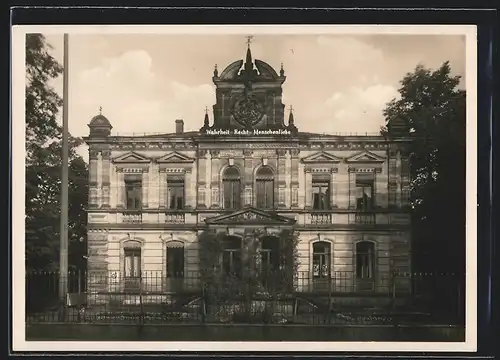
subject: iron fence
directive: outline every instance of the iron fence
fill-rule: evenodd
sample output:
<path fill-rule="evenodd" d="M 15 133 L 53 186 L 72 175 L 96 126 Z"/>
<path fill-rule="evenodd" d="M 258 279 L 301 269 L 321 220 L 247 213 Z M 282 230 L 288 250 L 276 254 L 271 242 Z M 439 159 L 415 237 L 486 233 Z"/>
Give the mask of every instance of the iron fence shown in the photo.
<path fill-rule="evenodd" d="M 373 278 L 357 278 L 353 272 L 332 272 L 329 276 L 315 277 L 311 272 L 298 272 L 289 286 L 283 286 L 279 279 L 265 277 L 251 283 L 246 277 L 226 276 L 208 281 L 198 272 L 186 273 L 171 277 L 162 272 L 144 272 L 138 277 L 124 277 L 116 272 L 98 273 L 76 272 L 68 275 L 68 296 L 63 300 L 58 297 L 59 273 L 33 272 L 26 275 L 26 322 L 69 322 L 154 324 L 165 323 L 252 323 L 345 324 L 463 324 L 465 313 L 464 277 L 456 274 L 410 273 L 395 273 Z"/>

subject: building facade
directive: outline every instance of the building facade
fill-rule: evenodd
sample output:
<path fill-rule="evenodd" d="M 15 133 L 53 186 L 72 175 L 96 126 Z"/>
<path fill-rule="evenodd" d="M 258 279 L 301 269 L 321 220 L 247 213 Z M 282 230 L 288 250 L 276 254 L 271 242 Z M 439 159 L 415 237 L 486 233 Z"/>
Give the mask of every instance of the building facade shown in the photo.
<path fill-rule="evenodd" d="M 336 284 L 344 283 L 334 291 L 388 291 L 390 273 L 410 271 L 410 213 L 408 205 L 409 175 L 407 150 L 409 142 L 404 124 L 394 124 L 385 136 L 342 136 L 301 132 L 295 125 L 292 109 L 286 111 L 282 99 L 282 85 L 286 79 L 283 67 L 278 72 L 265 62 L 252 59 L 250 47 L 244 60 L 235 61 L 220 72 L 215 68 L 212 80 L 216 87 L 216 102 L 213 106 L 213 120 L 207 112 L 200 130 L 185 132 L 182 120 L 176 120 L 176 133 L 136 136 L 113 136 L 111 122 L 100 113 L 89 122 L 90 133 L 86 140 L 89 147 L 88 272 L 111 274 L 89 285 L 94 290 L 105 291 L 113 285 L 125 291 L 128 284 L 150 272 L 155 272 L 155 290 L 169 291 L 169 280 L 186 281 L 200 271 L 200 234 L 206 231 L 223 231 L 231 239 L 220 260 L 222 268 L 229 272 L 240 271 L 242 242 L 252 241 L 255 228 L 271 237 L 284 229 L 292 230 L 298 237 L 298 271 L 296 289 L 305 291 L 317 279 L 334 279 Z M 262 262 L 271 262 L 273 248 L 262 241 L 259 250 Z M 144 276 L 142 282 L 146 287 L 151 280 Z"/>

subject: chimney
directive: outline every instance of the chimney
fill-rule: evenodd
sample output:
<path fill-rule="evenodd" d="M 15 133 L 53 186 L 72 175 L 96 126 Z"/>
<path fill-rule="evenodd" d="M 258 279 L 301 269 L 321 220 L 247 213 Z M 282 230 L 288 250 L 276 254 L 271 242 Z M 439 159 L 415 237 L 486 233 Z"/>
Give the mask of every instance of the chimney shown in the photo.
<path fill-rule="evenodd" d="M 184 123 L 182 119 L 177 119 L 179 120 L 175 120 L 175 130 L 176 134 L 182 134 L 184 129 Z"/>

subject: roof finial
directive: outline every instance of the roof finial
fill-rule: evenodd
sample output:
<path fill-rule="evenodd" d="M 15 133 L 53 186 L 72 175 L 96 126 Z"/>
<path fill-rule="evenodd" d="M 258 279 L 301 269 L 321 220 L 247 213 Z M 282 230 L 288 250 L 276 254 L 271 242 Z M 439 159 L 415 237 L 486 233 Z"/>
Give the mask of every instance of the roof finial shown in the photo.
<path fill-rule="evenodd" d="M 208 108 L 206 105 L 205 109 L 204 124 L 203 128 L 205 129 L 209 127 L 209 121 Z"/>
<path fill-rule="evenodd" d="M 102 115 L 102 106 L 99 106 L 99 115 Z"/>
<path fill-rule="evenodd" d="M 247 45 L 249 49 L 250 47 L 250 45 L 253 38 L 253 35 L 245 37 L 247 38 Z"/>
<path fill-rule="evenodd" d="M 290 109 L 288 125 L 288 129 L 293 132 L 296 132 L 297 130 L 296 126 L 294 124 L 293 108 L 291 104 L 290 107 Z"/>
<path fill-rule="evenodd" d="M 214 69 L 214 76 L 217 77 L 218 75 L 218 68 L 217 64 L 215 64 Z"/>
<path fill-rule="evenodd" d="M 253 37 L 254 36 L 247 36 L 247 41 L 248 47 L 246 55 L 246 61 L 244 65 L 244 67 L 247 77 L 250 77 L 253 69 L 253 62 L 250 48 L 250 44 Z"/>
<path fill-rule="evenodd" d="M 280 76 L 284 76 L 284 73 L 283 62 L 281 62 L 280 75 Z"/>

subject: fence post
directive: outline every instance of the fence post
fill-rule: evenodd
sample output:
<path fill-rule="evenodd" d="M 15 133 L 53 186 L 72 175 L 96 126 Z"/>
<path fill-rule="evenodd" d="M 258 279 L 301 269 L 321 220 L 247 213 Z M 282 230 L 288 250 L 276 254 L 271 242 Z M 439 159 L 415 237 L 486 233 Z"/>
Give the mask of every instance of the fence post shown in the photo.
<path fill-rule="evenodd" d="M 462 315 L 463 317 L 462 308 L 462 295 L 460 278 L 458 278 L 457 285 L 457 311 L 458 319 L 462 324 Z"/>
<path fill-rule="evenodd" d="M 61 308 L 59 312 L 59 321 L 62 322 L 66 322 L 67 318 L 67 293 L 65 293 L 60 299 L 61 304 Z M 61 272 L 57 273 L 59 275 L 58 279 L 59 285 L 62 281 L 61 278 L 63 275 Z M 67 282 L 67 279 L 64 280 Z"/>
<path fill-rule="evenodd" d="M 331 320 L 332 302 L 332 279 L 330 275 L 329 282 L 329 291 L 328 298 L 329 302 L 328 307 L 328 315 L 327 313 L 328 319 L 328 324 L 331 324 Z"/>
<path fill-rule="evenodd" d="M 202 311 L 201 315 L 202 323 L 205 323 L 206 321 L 206 310 L 207 312 L 206 306 L 207 308 L 206 299 L 206 293 L 205 284 L 203 280 L 202 282 L 201 295 L 201 313 Z"/>
<path fill-rule="evenodd" d="M 78 315 L 77 315 L 79 323 L 81 320 L 81 313 L 82 309 L 81 298 L 81 270 L 82 269 L 78 268 L 77 273 L 77 292 L 78 294 L 77 299 L 78 297 L 77 304 L 77 311 Z"/>
<path fill-rule="evenodd" d="M 140 310 L 139 329 L 142 330 L 142 326 L 144 322 L 144 314 L 143 301 L 142 290 L 143 292 L 142 286 L 143 288 L 142 272 L 140 272 L 139 281 L 139 296 Z"/>

